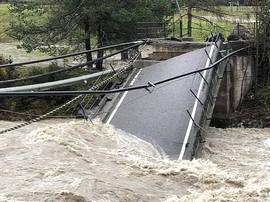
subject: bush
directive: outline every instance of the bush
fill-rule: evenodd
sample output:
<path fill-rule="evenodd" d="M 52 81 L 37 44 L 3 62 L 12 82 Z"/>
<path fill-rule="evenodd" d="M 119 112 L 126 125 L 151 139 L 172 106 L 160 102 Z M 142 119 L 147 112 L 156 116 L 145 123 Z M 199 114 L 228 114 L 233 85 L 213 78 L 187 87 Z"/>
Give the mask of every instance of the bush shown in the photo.
<path fill-rule="evenodd" d="M 2 80 L 13 79 L 14 77 L 14 68 L 1 68 L 0 71 L 0 80 Z M 1 55 L 0 56 L 0 65 L 6 64 L 10 63 L 10 60 L 3 57 L 5 56 Z"/>

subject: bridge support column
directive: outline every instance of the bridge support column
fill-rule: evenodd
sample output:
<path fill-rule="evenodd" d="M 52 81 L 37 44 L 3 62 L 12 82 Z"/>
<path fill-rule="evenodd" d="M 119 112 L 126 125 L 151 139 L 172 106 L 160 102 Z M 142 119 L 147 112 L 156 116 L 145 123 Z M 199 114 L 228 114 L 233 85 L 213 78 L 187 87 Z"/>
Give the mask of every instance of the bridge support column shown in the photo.
<path fill-rule="evenodd" d="M 251 55 L 238 55 L 232 57 L 227 64 L 224 75 L 219 94 L 217 100 L 215 109 L 213 119 L 219 122 L 221 121 L 225 123 L 229 118 L 231 113 L 235 111 L 239 106 L 253 85 L 255 73 L 254 70 L 255 70 L 254 57 Z"/>

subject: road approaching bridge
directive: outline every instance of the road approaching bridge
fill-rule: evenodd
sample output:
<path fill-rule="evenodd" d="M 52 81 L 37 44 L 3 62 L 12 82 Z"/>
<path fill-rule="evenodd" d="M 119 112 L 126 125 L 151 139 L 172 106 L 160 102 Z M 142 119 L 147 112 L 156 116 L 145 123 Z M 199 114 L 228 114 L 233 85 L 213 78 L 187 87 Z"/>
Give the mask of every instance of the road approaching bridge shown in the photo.
<path fill-rule="evenodd" d="M 146 141 L 151 143 L 159 149 L 165 152 L 171 159 L 191 159 L 192 157 L 194 144 L 199 126 L 195 123 L 200 123 L 205 101 L 208 95 L 209 88 L 208 82 L 212 77 L 213 69 L 199 73 L 174 81 L 165 84 L 157 87 L 152 87 L 147 90 L 142 90 L 122 93 L 107 115 L 104 120 L 107 124 L 112 124 L 116 127 L 132 134 Z M 135 86 L 147 83 L 151 83 L 207 67 L 216 60 L 218 51 L 216 45 L 210 45 L 205 48 L 194 51 L 139 70 L 135 73 L 129 84 Z"/>

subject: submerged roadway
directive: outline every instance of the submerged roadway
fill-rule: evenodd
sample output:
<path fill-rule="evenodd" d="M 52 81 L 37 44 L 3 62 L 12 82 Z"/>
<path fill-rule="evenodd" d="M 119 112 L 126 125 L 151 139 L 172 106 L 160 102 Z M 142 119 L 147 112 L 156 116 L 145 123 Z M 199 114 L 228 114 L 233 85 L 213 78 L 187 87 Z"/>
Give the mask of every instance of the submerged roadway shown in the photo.
<path fill-rule="evenodd" d="M 206 97 L 208 89 L 207 82 L 211 77 L 212 69 L 204 72 L 198 73 L 157 87 L 144 90 L 126 92 L 120 95 L 118 102 L 114 104 L 106 118 L 105 122 L 134 135 L 152 144 L 171 158 L 174 159 L 190 159 L 192 154 L 192 146 L 198 129 L 193 122 L 199 123 L 203 107 L 203 103 Z M 179 75 L 209 66 L 215 59 L 218 50 L 213 44 L 208 47 L 191 52 L 139 70 L 131 81 L 129 85 L 137 86 L 149 82 L 154 82 Z"/>

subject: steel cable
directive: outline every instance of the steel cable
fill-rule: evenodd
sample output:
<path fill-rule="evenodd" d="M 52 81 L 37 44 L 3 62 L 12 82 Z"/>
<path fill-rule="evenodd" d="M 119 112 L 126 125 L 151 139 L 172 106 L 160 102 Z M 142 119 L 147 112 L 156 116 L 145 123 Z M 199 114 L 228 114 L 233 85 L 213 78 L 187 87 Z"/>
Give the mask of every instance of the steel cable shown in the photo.
<path fill-rule="evenodd" d="M 58 70 L 47 73 L 37 75 L 23 78 L 16 79 L 10 80 L 0 81 L 0 84 L 8 84 L 21 81 L 31 80 L 53 75 L 69 71 L 80 68 L 80 67 L 84 67 L 88 65 L 94 64 L 99 61 L 101 61 L 114 56 L 122 52 L 124 52 L 130 49 L 138 47 L 144 44 L 145 42 L 137 44 L 128 47 L 116 52 L 110 54 L 96 59 L 91 61 L 80 64 L 63 69 Z"/>
<path fill-rule="evenodd" d="M 63 109 L 64 108 L 77 101 L 83 96 L 81 95 L 79 95 L 63 105 L 62 105 L 47 113 L 29 121 L 22 123 L 10 128 L 6 129 L 0 131 L 0 134 L 2 134 L 16 130 L 21 128 L 27 126 L 44 119 Z M 98 89 L 108 82 L 122 74 L 131 68 L 133 63 L 137 60 L 141 52 L 140 50 L 137 55 L 132 58 L 128 63 L 128 64 L 123 67 L 122 68 L 121 70 L 117 72 L 109 78 L 92 87 L 90 90 L 94 90 Z M 146 44 L 147 43 L 144 43 L 144 48 Z"/>
<path fill-rule="evenodd" d="M 32 64 L 34 64 L 51 61 L 76 56 L 88 53 L 96 52 L 102 50 L 107 50 L 115 48 L 120 47 L 126 46 L 134 44 L 141 44 L 146 43 L 143 41 L 133 41 L 135 42 L 130 42 L 119 44 L 104 47 L 88 50 L 82 51 L 80 52 L 72 53 L 60 56 L 43 59 L 30 61 L 28 62 L 16 63 L 0 65 L 0 68 L 4 68 L 20 66 Z"/>
<path fill-rule="evenodd" d="M 78 95 L 90 95 L 95 94 L 99 95 L 110 94 L 118 93 L 127 91 L 131 91 L 150 88 L 165 83 L 176 80 L 180 78 L 195 74 L 201 72 L 212 69 L 213 68 L 230 57 L 240 52 L 249 48 L 250 47 L 245 47 L 231 53 L 230 53 L 211 65 L 205 68 L 179 75 L 162 80 L 155 82 L 150 82 L 147 84 L 131 87 L 122 88 L 114 90 L 106 90 L 100 91 L 96 90 L 82 91 L 57 91 L 37 92 L 0 92 L 0 96 L 13 96 L 11 97 L 18 96 L 24 96 L 22 97 L 31 96 L 57 96 Z"/>

